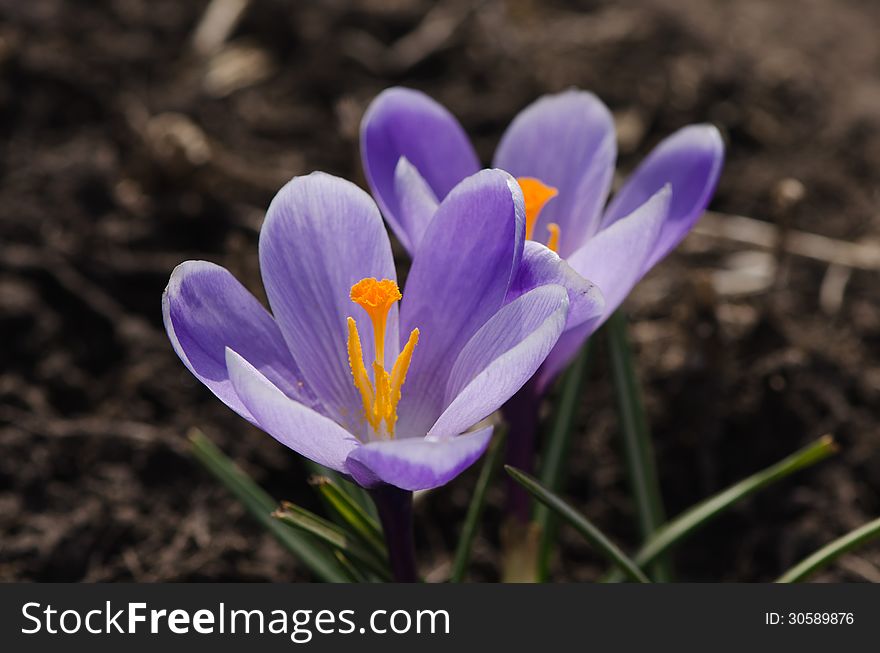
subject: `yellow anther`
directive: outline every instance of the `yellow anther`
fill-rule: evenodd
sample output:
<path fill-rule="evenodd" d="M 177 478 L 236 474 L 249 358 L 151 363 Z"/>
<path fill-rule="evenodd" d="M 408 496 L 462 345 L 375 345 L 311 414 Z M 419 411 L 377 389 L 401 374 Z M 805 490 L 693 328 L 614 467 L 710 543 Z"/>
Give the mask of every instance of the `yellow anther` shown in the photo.
<path fill-rule="evenodd" d="M 523 193 L 525 206 L 526 218 L 526 238 L 531 240 L 533 236 L 535 225 L 539 215 L 546 203 L 558 194 L 558 189 L 547 185 L 535 178 L 529 177 L 519 177 L 517 180 Z"/>
<path fill-rule="evenodd" d="M 418 328 L 413 330 L 407 343 L 394 364 L 391 373 L 387 372 L 384 365 L 384 344 L 388 310 L 402 297 L 395 281 L 386 279 L 364 278 L 351 288 L 351 299 L 365 310 L 370 317 L 373 326 L 376 357 L 372 365 L 373 377 L 371 381 L 364 363 L 362 349 L 356 323 L 352 317 L 348 317 L 348 355 L 354 383 L 360 393 L 363 402 L 365 419 L 377 436 L 393 437 L 401 391 L 419 334 Z"/>
<path fill-rule="evenodd" d="M 367 421 L 375 430 L 376 424 L 373 418 L 374 392 L 364 364 L 362 348 L 355 320 L 348 316 L 348 355 L 355 386 L 360 392 Z"/>
<path fill-rule="evenodd" d="M 560 233 L 560 229 L 557 223 L 548 223 L 547 228 L 550 233 L 550 235 L 548 239 L 547 246 L 550 250 L 554 252 L 558 252 L 558 248 Z"/>
<path fill-rule="evenodd" d="M 397 418 L 396 413 L 396 409 L 401 397 L 401 389 L 406 379 L 406 375 L 411 362 L 413 351 L 418 341 L 420 333 L 418 327 L 411 332 L 407 343 L 404 347 L 397 359 L 393 367 L 390 377 L 390 389 L 391 403 L 395 408 L 393 420 L 387 423 L 389 433 L 393 433 L 394 424 Z"/>

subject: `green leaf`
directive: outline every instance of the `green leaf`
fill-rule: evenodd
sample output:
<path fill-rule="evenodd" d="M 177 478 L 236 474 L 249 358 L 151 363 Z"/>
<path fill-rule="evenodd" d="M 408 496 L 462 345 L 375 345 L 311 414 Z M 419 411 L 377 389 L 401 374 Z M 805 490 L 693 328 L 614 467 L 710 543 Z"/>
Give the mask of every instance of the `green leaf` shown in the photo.
<path fill-rule="evenodd" d="M 647 540 L 665 521 L 663 506 L 658 480 L 649 430 L 642 401 L 642 396 L 635 370 L 627 332 L 626 318 L 621 311 L 617 311 L 609 319 L 606 326 L 608 349 L 620 420 L 623 451 L 634 504 L 636 509 L 637 524 L 643 540 Z M 672 576 L 670 562 L 666 559 L 658 558 L 652 566 L 653 576 L 657 581 L 669 581 Z"/>
<path fill-rule="evenodd" d="M 543 486 L 552 492 L 560 492 L 563 484 L 565 465 L 569 449 L 570 441 L 591 360 L 591 341 L 588 340 L 568 369 L 563 379 L 562 386 L 553 414 L 549 435 L 541 461 L 540 480 Z M 539 528 L 540 539 L 537 557 L 536 577 L 539 582 L 546 582 L 549 575 L 550 563 L 556 540 L 557 525 L 554 513 L 541 503 L 535 508 L 534 519 Z"/>
<path fill-rule="evenodd" d="M 776 583 L 790 583 L 801 582 L 811 575 L 826 567 L 840 556 L 880 536 L 880 518 L 877 518 L 835 540 L 821 548 L 787 571 L 777 579 Z"/>
<path fill-rule="evenodd" d="M 377 577 L 374 575 L 368 575 L 365 570 L 359 568 L 347 557 L 340 550 L 334 550 L 333 552 L 334 556 L 342 567 L 344 567 L 351 578 L 353 582 L 362 583 L 372 582 Z"/>
<path fill-rule="evenodd" d="M 505 470 L 532 495 L 551 510 L 574 527 L 601 553 L 634 582 L 649 583 L 651 582 L 635 562 L 628 557 L 609 539 L 596 527 L 561 498 L 540 485 L 537 480 L 521 471 L 509 466 L 505 466 Z"/>
<path fill-rule="evenodd" d="M 310 484 L 317 488 L 329 509 L 338 517 L 340 522 L 346 526 L 379 556 L 383 558 L 387 557 L 387 552 L 382 531 L 378 522 L 334 480 L 324 476 L 316 476 L 310 479 Z"/>
<path fill-rule="evenodd" d="M 369 494 L 365 489 L 349 480 L 342 474 L 330 469 L 310 460 L 304 459 L 306 465 L 314 475 L 328 478 L 336 484 L 352 501 L 360 506 L 374 521 L 378 521 L 378 515 L 374 504 Z"/>
<path fill-rule="evenodd" d="M 278 503 L 260 487 L 200 431 L 194 429 L 189 435 L 191 450 L 195 458 L 229 490 L 261 524 L 265 527 L 313 573 L 322 580 L 329 582 L 350 582 L 351 577 L 333 554 L 322 543 L 275 520 L 270 516 Z"/>
<path fill-rule="evenodd" d="M 462 529 L 459 539 L 453 564 L 450 581 L 456 583 L 463 582 L 469 561 L 473 542 L 484 510 L 487 490 L 490 485 L 499 461 L 501 454 L 504 450 L 505 430 L 499 430 L 493 439 L 480 472 Z"/>
<path fill-rule="evenodd" d="M 272 517 L 286 524 L 302 531 L 328 544 L 348 558 L 361 563 L 385 580 L 390 580 L 390 575 L 386 561 L 365 546 L 354 536 L 346 530 L 330 521 L 322 518 L 307 510 L 290 502 L 282 502 L 281 507 L 272 513 Z"/>
<path fill-rule="evenodd" d="M 637 563 L 644 568 L 690 534 L 710 521 L 738 502 L 802 469 L 809 467 L 825 459 L 837 451 L 837 446 L 831 436 L 825 436 L 792 454 L 775 464 L 746 478 L 721 492 L 695 505 L 660 528 L 639 550 L 634 557 Z M 611 573 L 608 580 L 619 580 L 619 574 Z"/>

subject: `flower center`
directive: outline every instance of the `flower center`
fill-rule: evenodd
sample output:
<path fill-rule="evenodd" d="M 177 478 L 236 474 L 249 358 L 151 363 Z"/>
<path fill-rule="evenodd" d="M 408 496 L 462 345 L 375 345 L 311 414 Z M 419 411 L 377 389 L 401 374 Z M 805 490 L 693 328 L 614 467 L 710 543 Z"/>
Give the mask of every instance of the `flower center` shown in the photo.
<path fill-rule="evenodd" d="M 526 219 L 526 238 L 532 241 L 535 226 L 540 213 L 546 203 L 558 194 L 558 190 L 545 184 L 538 179 L 530 177 L 518 177 L 517 179 L 524 196 Z M 558 249 L 560 230 L 558 224 L 551 223 L 546 226 L 549 233 L 547 247 L 556 253 Z"/>
<path fill-rule="evenodd" d="M 361 394 L 365 417 L 375 434 L 392 438 L 397 418 L 397 407 L 401 397 L 401 392 L 419 335 L 419 329 L 413 329 L 406 344 L 394 363 L 390 373 L 385 369 L 384 360 L 385 335 L 388 311 L 402 296 L 396 283 L 388 279 L 378 280 L 372 277 L 363 279 L 352 286 L 350 296 L 352 301 L 362 307 L 370 317 L 373 329 L 375 360 L 372 364 L 373 378 L 371 382 L 363 358 L 363 352 L 356 322 L 352 317 L 348 317 L 348 338 L 347 343 L 350 366 L 355 385 Z"/>

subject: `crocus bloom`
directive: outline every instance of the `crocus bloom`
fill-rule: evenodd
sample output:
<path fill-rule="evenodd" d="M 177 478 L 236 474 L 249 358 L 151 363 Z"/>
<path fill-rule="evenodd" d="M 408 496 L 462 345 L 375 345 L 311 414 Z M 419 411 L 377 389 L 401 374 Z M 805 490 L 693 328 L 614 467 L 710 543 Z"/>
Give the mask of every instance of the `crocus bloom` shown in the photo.
<path fill-rule="evenodd" d="M 571 90 L 540 98 L 516 117 L 503 135 L 492 164 L 516 176 L 524 192 L 527 217 L 526 237 L 544 243 L 568 262 L 573 271 L 595 283 L 604 293 L 605 311 L 589 319 L 570 319 L 560 340 L 538 374 L 537 384 L 540 391 L 568 363 L 586 339 L 617 309 L 634 285 L 684 238 L 704 210 L 716 185 L 723 159 L 723 144 L 718 130 L 708 124 L 685 127 L 658 144 L 606 206 L 617 154 L 612 114 L 596 96 L 585 91 Z M 460 180 L 480 169 L 480 163 L 462 127 L 446 109 L 419 91 L 394 87 L 380 94 L 368 109 L 361 127 L 362 156 L 368 182 L 391 228 L 412 255 L 420 251 L 434 215 L 433 209 Z M 542 257 L 558 271 L 559 267 L 544 250 Z"/>
<path fill-rule="evenodd" d="M 349 182 L 321 173 L 293 179 L 273 198 L 260 234 L 259 255 L 262 276 L 272 315 L 226 269 L 204 261 L 188 261 L 175 268 L 163 297 L 164 324 L 174 349 L 188 369 L 230 408 L 293 450 L 370 488 L 426 489 L 445 484 L 477 459 L 489 443 L 492 426 L 467 433 L 468 429 L 497 409 L 533 375 L 561 335 L 569 309 L 569 289 L 557 284 L 529 283 L 524 265 L 525 217 L 521 189 L 507 173 L 489 169 L 464 178 L 446 192 L 423 236 L 424 242 L 412 264 L 404 292 L 399 291 L 389 241 L 378 209 L 369 195 Z M 587 315 L 601 311 L 601 297 L 584 291 L 580 309 Z"/>

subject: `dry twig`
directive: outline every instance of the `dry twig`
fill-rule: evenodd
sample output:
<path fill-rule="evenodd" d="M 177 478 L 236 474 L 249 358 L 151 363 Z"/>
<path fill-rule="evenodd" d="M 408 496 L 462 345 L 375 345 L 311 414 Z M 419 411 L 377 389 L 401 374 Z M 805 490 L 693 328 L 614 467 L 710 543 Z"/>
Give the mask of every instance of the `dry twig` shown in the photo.
<path fill-rule="evenodd" d="M 868 243 L 853 243 L 798 230 L 790 230 L 783 232 L 774 225 L 748 217 L 712 212 L 707 212 L 694 229 L 694 233 L 704 236 L 723 239 L 768 250 L 775 250 L 780 244 L 781 239 L 782 250 L 790 254 L 815 260 L 833 265 L 870 271 L 880 271 L 880 246 Z"/>

